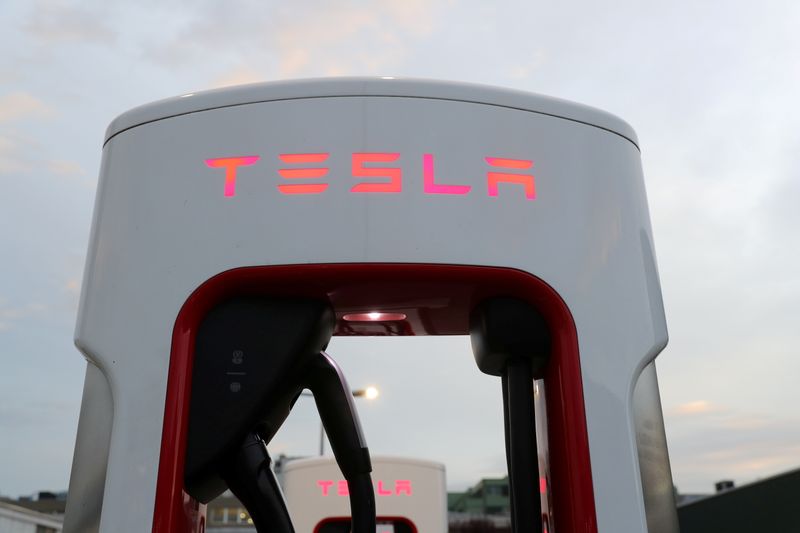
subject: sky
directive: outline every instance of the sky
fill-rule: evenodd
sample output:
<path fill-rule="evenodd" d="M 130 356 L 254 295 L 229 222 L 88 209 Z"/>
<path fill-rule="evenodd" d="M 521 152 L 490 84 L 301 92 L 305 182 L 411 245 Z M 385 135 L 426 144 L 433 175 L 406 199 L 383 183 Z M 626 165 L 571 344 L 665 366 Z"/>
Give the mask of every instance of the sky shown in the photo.
<path fill-rule="evenodd" d="M 410 0 L 276 2 L 272 1 L 142 0 L 137 2 L 6 0 L 0 3 L 0 287 L 0 494 L 12 496 L 67 488 L 85 365 L 72 340 L 104 132 L 112 118 L 132 107 L 169 96 L 242 83 L 322 76 L 369 75 L 419 77 L 491 84 L 560 97 L 608 110 L 632 124 L 639 137 L 671 343 L 657 359 L 674 482 L 682 492 L 709 492 L 717 479 L 734 479 L 738 485 L 800 466 L 800 326 L 800 3 L 789 0 L 741 1 L 502 2 Z M 384 392 L 375 402 L 358 402 L 373 450 L 446 460 L 451 486 L 462 487 L 503 469 L 502 433 L 494 414 L 499 403 L 498 383 L 473 377 L 466 339 L 336 340 L 330 348 L 357 387 L 374 381 Z M 272 451 L 313 455 L 317 445 L 314 412 L 300 405 Z M 447 394 L 414 395 L 408 366 L 397 363 L 404 357 L 419 364 L 436 360 L 429 387 L 455 367 L 461 378 Z M 469 458 L 452 454 L 465 437 L 481 452 Z M 397 429 L 414 423 L 414 433 Z"/>

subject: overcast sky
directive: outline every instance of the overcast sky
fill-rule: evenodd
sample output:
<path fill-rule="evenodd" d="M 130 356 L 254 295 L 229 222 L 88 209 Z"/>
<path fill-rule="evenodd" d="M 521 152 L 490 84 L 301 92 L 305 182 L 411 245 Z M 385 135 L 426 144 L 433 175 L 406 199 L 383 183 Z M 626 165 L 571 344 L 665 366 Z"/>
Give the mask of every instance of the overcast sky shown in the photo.
<path fill-rule="evenodd" d="M 714 481 L 728 477 L 742 483 L 800 466 L 800 174 L 800 3 L 794 1 L 550 2 L 506 2 L 397 0 L 280 2 L 256 0 L 237 2 L 140 0 L 136 2 L 4 0 L 0 4 L 0 400 L 0 495 L 67 489 L 85 362 L 71 343 L 104 131 L 110 119 L 131 107 L 168 96 L 233 84 L 316 76 L 381 75 L 424 77 L 493 84 L 561 97 L 605 109 L 629 121 L 639 134 L 671 342 L 657 361 L 675 484 L 684 492 L 710 491 Z M 331 349 L 348 371 L 353 387 L 376 381 L 385 389 L 380 399 L 368 405 L 358 401 L 374 452 L 422 455 L 447 462 L 451 484 L 462 486 L 503 468 L 501 425 L 490 415 L 471 415 L 474 405 L 500 405 L 494 381 L 473 377 L 467 343 L 462 338 L 335 342 Z M 458 364 L 464 377 L 451 395 L 414 396 L 399 355 L 412 362 L 436 361 L 430 383 Z M 290 426 L 273 450 L 312 455 L 316 449 L 314 412 L 299 406 Z M 476 436 L 471 459 L 452 454 L 476 428 L 495 427 Z M 418 422 L 414 434 L 396 428 Z"/>

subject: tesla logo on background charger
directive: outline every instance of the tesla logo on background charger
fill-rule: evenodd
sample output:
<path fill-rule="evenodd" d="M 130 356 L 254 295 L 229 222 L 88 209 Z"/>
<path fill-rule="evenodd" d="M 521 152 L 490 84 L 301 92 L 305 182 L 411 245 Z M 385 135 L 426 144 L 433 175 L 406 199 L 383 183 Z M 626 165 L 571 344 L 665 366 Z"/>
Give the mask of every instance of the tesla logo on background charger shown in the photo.
<path fill-rule="evenodd" d="M 375 481 L 375 494 L 379 496 L 396 496 L 403 495 L 412 496 L 412 484 L 411 480 L 404 480 L 398 479 L 391 483 L 386 483 L 381 480 Z M 344 496 L 349 496 L 349 488 L 346 480 L 318 480 L 316 485 L 320 488 L 322 496 L 329 496 L 333 495 Z"/>
<path fill-rule="evenodd" d="M 372 152 L 368 153 L 353 153 L 351 157 L 351 177 L 357 180 L 350 189 L 350 193 L 402 193 L 404 179 L 403 170 L 394 163 L 401 157 L 399 153 Z M 277 174 L 285 181 L 276 186 L 283 195 L 307 195 L 323 193 L 329 186 L 328 178 L 329 168 L 325 165 L 329 157 L 329 153 L 286 153 L 278 156 L 282 165 Z M 534 161 L 496 157 L 484 157 L 490 169 L 486 171 L 486 194 L 490 197 L 498 197 L 500 184 L 511 184 L 521 186 L 527 200 L 536 199 L 534 176 L 529 173 Z M 207 167 L 224 169 L 224 197 L 236 196 L 236 185 L 240 169 L 258 164 L 261 156 L 254 155 L 205 159 Z M 425 195 L 465 195 L 471 192 L 473 186 L 460 184 L 444 183 L 435 175 L 433 154 L 422 154 L 422 190 Z"/>

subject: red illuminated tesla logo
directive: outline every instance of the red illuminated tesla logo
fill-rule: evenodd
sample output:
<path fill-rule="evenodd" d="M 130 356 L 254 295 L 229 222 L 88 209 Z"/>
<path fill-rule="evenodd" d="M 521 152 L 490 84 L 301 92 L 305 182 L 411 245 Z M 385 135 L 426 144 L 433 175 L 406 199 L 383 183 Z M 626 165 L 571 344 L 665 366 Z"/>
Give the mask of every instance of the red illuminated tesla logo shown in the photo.
<path fill-rule="evenodd" d="M 400 153 L 353 153 L 351 157 L 351 177 L 357 180 L 350 189 L 350 193 L 400 193 L 403 189 L 404 178 L 402 169 L 396 163 L 400 157 Z M 322 193 L 330 186 L 327 180 L 329 168 L 325 165 L 329 157 L 329 153 L 289 153 L 278 155 L 282 164 L 277 173 L 284 181 L 277 186 L 279 192 L 286 195 L 305 195 Z M 521 189 L 527 200 L 536 199 L 534 175 L 530 173 L 534 161 L 496 157 L 484 157 L 485 162 L 489 167 L 486 171 L 486 194 L 490 197 L 498 197 L 500 185 L 511 184 Z M 472 185 L 445 183 L 435 175 L 433 154 L 422 154 L 422 190 L 425 195 L 465 195 L 471 193 Z M 207 167 L 224 169 L 224 196 L 231 197 L 236 196 L 236 183 L 240 169 L 258 164 L 261 157 L 257 155 L 205 159 Z"/>
<path fill-rule="evenodd" d="M 393 482 L 386 482 L 379 480 L 375 482 L 375 494 L 379 496 L 396 496 L 403 495 L 412 496 L 412 485 L 411 480 L 402 480 L 398 479 Z M 318 480 L 316 485 L 320 488 L 322 496 L 330 496 L 334 495 L 343 496 L 349 496 L 349 488 L 346 480 Z"/>

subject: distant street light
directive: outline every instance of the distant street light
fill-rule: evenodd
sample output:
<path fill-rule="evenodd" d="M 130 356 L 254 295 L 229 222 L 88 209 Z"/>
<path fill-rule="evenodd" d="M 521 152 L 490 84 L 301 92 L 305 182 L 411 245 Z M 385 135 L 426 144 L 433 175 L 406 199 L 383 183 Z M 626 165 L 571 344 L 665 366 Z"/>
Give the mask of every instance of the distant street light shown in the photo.
<path fill-rule="evenodd" d="M 363 397 L 368 400 L 372 400 L 378 397 L 380 393 L 379 389 L 374 386 L 369 386 L 363 389 L 357 389 L 351 391 L 353 397 Z M 319 455 L 320 456 L 324 456 L 324 447 L 325 437 L 324 424 L 320 421 Z M 314 396 L 310 391 L 304 391 L 300 394 L 303 396 Z"/>
<path fill-rule="evenodd" d="M 375 386 L 370 386 L 365 389 L 359 389 L 352 391 L 353 397 L 364 397 L 369 400 L 376 399 L 379 395 L 379 391 Z"/>

